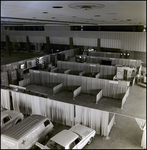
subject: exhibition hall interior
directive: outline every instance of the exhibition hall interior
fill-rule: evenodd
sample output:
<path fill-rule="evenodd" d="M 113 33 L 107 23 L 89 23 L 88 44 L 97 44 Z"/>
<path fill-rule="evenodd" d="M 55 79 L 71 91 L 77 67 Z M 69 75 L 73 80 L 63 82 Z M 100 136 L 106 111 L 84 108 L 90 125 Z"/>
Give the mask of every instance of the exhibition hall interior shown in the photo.
<path fill-rule="evenodd" d="M 1 1 L 1 148 L 4 149 L 146 149 L 146 1 Z"/>

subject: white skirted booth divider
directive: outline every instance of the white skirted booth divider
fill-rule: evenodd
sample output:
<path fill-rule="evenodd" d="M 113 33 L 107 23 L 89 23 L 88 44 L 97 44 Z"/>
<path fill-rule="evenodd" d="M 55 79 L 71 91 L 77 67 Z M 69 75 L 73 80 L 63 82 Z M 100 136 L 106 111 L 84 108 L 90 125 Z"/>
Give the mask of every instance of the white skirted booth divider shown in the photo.
<path fill-rule="evenodd" d="M 96 105 L 100 99 L 101 99 L 103 94 L 102 95 L 102 90 L 100 90 L 100 91 L 96 96 Z"/>
<path fill-rule="evenodd" d="M 112 52 L 113 53 L 109 52 L 102 52 L 92 51 L 90 52 L 89 50 L 88 55 L 91 56 L 95 56 L 108 57 L 116 58 L 120 58 L 120 53 L 116 53 Z"/>
<path fill-rule="evenodd" d="M 62 90 L 63 86 L 63 84 L 61 83 L 57 85 L 58 86 L 53 87 L 53 95 L 57 93 L 61 90 Z"/>
<path fill-rule="evenodd" d="M 81 63 L 73 62 L 61 61 L 57 61 L 57 67 L 60 69 L 69 69 L 69 68 L 73 71 L 83 71 L 83 69 L 86 73 L 88 72 L 95 73 L 93 72 L 97 73 L 101 73 L 99 75 L 99 77 L 101 77 L 109 75 L 116 75 L 117 68 L 115 67 L 117 66 L 113 66 L 101 65 L 97 64 Z"/>
<path fill-rule="evenodd" d="M 127 82 L 125 81 L 115 81 L 102 79 L 85 77 L 81 76 L 72 75 L 57 73 L 52 73 L 43 71 L 33 70 L 30 69 L 30 83 L 32 84 L 44 86 L 50 83 L 54 83 L 58 82 L 59 83 L 63 83 L 63 87 L 66 86 L 74 86 L 81 85 L 82 89 L 82 92 L 87 93 L 92 90 L 102 89 L 102 92 L 103 96 L 113 98 L 122 99 L 122 97 L 121 95 L 126 93 L 127 89 Z"/>
<path fill-rule="evenodd" d="M 92 128 L 92 129 L 96 130 L 96 134 L 100 134 L 101 136 L 105 136 L 105 139 L 109 139 L 109 135 L 112 128 L 115 123 L 115 113 L 100 110 L 82 106 L 67 103 L 53 100 L 52 99 L 40 97 L 24 93 L 8 90 L 10 89 L 1 89 L 1 106 L 10 110 L 10 92 L 12 96 L 13 109 L 16 111 L 21 112 L 25 114 L 31 115 L 32 114 L 37 114 L 42 115 L 49 118 L 54 122 L 60 123 L 64 125 L 72 126 L 78 123 L 80 123 L 87 126 Z M 142 134 L 141 145 L 142 148 L 146 149 L 146 120 L 137 118 L 134 118 L 136 121 L 139 127 L 143 132 Z"/>
<path fill-rule="evenodd" d="M 87 56 L 87 63 L 99 63 L 103 60 L 111 60 L 111 64 L 114 65 L 118 65 L 131 66 L 129 67 L 133 66 L 137 68 L 138 67 L 140 67 L 142 61 L 140 60 L 131 59 L 117 58 L 102 57 L 92 56 Z"/>
<path fill-rule="evenodd" d="M 48 117 L 54 122 L 60 123 L 66 125 L 72 126 L 78 123 L 80 123 L 90 127 L 96 130 L 96 133 L 101 135 L 104 136 L 108 136 L 113 123 L 110 125 L 109 121 L 110 119 L 109 112 L 90 108 L 82 106 L 67 103 L 53 100 L 52 99 L 40 97 L 24 93 L 13 91 L 6 90 L 2 90 L 1 94 L 2 96 L 1 106 L 10 109 L 9 106 L 10 106 L 9 102 L 10 102 L 8 93 L 11 92 L 12 98 L 13 107 L 15 111 L 21 112 L 25 114 L 37 114 L 42 115 L 46 117 Z M 114 119 L 112 118 L 113 120 L 111 121 L 110 122 L 113 122 Z"/>
<path fill-rule="evenodd" d="M 126 100 L 129 95 L 130 88 L 129 86 L 124 96 L 123 97 L 121 107 L 122 110 L 123 108 L 123 106 Z"/>
<path fill-rule="evenodd" d="M 143 132 L 142 134 L 141 145 L 142 148 L 146 149 L 146 120 L 137 118 L 135 118 L 136 121 L 138 125 Z"/>
<path fill-rule="evenodd" d="M 10 94 L 9 90 L 1 89 L 1 105 L 2 107 L 10 110 Z"/>
<path fill-rule="evenodd" d="M 106 136 L 107 138 L 113 126 L 114 123 L 115 125 L 115 114 L 113 114 L 113 116 L 110 121 L 108 125 L 108 129 L 107 136 Z"/>
<path fill-rule="evenodd" d="M 82 87 L 80 86 L 74 90 L 73 93 L 73 98 L 75 101 L 75 97 L 79 95 L 81 93 L 82 89 Z"/>

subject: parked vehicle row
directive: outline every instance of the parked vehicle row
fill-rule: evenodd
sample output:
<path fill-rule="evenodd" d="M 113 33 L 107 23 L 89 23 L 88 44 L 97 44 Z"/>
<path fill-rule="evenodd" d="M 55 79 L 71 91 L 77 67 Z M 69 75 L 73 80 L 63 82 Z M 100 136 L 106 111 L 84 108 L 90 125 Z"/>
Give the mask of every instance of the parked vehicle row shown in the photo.
<path fill-rule="evenodd" d="M 1 120 L 1 126 L 3 121 L 4 124 L 1 127 L 1 131 L 3 131 L 1 134 L 1 148 L 4 149 L 34 149 L 82 149 L 86 144 L 90 144 L 92 140 L 96 133 L 96 131 L 90 128 L 80 124 L 78 124 L 74 126 L 67 130 L 63 130 L 52 137 L 49 140 L 46 144 L 47 145 L 43 145 L 42 142 L 50 133 L 53 129 L 54 126 L 49 118 L 39 115 L 35 115 L 35 114 L 30 116 L 25 119 L 22 113 L 17 112 L 10 110 L 1 109 L 1 116 L 3 116 Z M 7 121 L 9 122 L 9 126 L 7 126 L 4 120 L 5 116 L 10 116 L 11 121 Z"/>

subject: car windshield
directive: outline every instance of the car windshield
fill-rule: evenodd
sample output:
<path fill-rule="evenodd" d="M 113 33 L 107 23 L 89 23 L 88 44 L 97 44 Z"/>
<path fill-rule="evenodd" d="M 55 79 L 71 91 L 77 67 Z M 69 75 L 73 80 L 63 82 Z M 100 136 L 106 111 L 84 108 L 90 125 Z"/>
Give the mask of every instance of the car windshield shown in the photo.
<path fill-rule="evenodd" d="M 82 136 L 78 133 L 74 131 L 71 131 L 75 133 L 79 136 L 80 141 L 82 138 Z"/>
<path fill-rule="evenodd" d="M 52 140 L 49 140 L 49 142 L 47 144 L 48 147 L 52 149 L 65 149 L 65 147 L 64 147 Z"/>

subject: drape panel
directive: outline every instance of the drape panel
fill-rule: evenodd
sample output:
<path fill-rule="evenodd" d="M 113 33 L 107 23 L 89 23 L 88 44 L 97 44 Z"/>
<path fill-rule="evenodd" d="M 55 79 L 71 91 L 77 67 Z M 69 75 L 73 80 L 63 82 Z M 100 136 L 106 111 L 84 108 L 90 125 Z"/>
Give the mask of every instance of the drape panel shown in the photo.
<path fill-rule="evenodd" d="M 141 147 L 145 149 L 146 149 L 146 120 L 137 118 L 135 118 L 136 121 L 141 130 L 143 130 L 141 142 Z"/>
<path fill-rule="evenodd" d="M 12 98 L 13 108 L 15 111 L 20 112 L 20 93 L 12 91 L 11 90 Z"/>
<path fill-rule="evenodd" d="M 44 71 L 40 72 L 41 87 L 42 86 L 46 86 L 46 82 L 47 84 L 46 80 L 48 79 L 46 75 L 46 73 L 47 72 Z"/>
<path fill-rule="evenodd" d="M 96 130 L 97 134 L 100 134 L 106 136 L 107 134 L 108 128 L 109 112 L 98 110 L 76 105 L 66 103 L 53 100 L 52 100 L 48 98 L 44 98 L 24 93 L 14 92 L 16 91 L 11 91 L 12 95 L 13 105 L 15 111 L 21 112 L 25 114 L 37 114 L 42 115 L 46 117 L 48 117 L 53 121 L 67 125 L 72 126 L 78 123 L 81 123 L 92 128 Z M 5 98 L 5 100 L 7 100 L 8 101 L 9 100 Z M 75 106 L 75 110 L 74 108 Z"/>
<path fill-rule="evenodd" d="M 108 126 L 109 112 L 107 112 L 99 110 L 89 108 L 81 106 L 77 106 L 76 104 L 76 111 L 75 124 L 80 123 L 81 123 L 94 129 L 95 131 L 96 129 L 96 133 L 99 134 L 106 136 L 107 134 L 108 128 L 107 130 Z"/>
<path fill-rule="evenodd" d="M 101 60 L 111 60 L 112 65 L 115 65 L 120 64 L 118 65 L 132 66 L 139 67 L 141 64 L 141 60 L 130 59 L 116 58 L 111 57 L 113 58 L 103 57 L 96 57 L 98 56 L 92 57 L 94 56 L 94 52 L 92 55 L 93 56 L 87 56 L 87 63 L 100 63 Z"/>
<path fill-rule="evenodd" d="M 23 93 L 22 93 L 11 91 L 12 95 L 13 102 L 13 106 L 15 111 L 21 112 L 25 114 L 37 114 L 42 115 L 46 117 L 48 117 L 53 121 L 67 125 L 73 126 L 74 114 L 74 105 L 72 104 L 67 104 L 65 103 L 52 100 L 51 100 L 48 98 L 44 98 L 27 94 Z"/>
<path fill-rule="evenodd" d="M 46 114 L 42 113 L 42 104 L 44 109 L 45 107 L 45 103 L 43 98 L 36 96 L 26 94 L 26 95 L 28 99 L 28 103 L 24 106 L 27 107 L 27 104 L 29 106 L 31 110 L 30 115 L 32 113 L 33 114 L 44 115 Z M 21 94 L 23 93 L 19 93 Z M 24 95 L 20 95 L 22 96 Z"/>
<path fill-rule="evenodd" d="M 101 135 L 107 136 L 108 130 L 108 126 L 109 116 L 109 112 L 103 111 L 102 110 L 101 121 Z"/>
<path fill-rule="evenodd" d="M 102 57 L 115 58 L 120 58 L 120 53 L 116 53 L 106 52 L 89 52 L 89 56 L 98 56 Z"/>
<path fill-rule="evenodd" d="M 71 62 L 57 61 L 57 64 L 58 69 L 67 69 L 71 68 L 72 71 L 81 71 L 85 70 L 85 72 L 100 72 L 100 77 L 106 76 L 109 75 L 115 75 L 116 73 L 116 72 L 117 67 L 115 66 L 100 65 L 98 64 L 90 64 L 80 63 L 74 62 L 76 63 Z M 58 64 L 59 64 L 61 65 L 58 66 Z"/>
<path fill-rule="evenodd" d="M 10 94 L 8 90 L 2 89 L 1 90 L 1 106 L 9 110 L 10 110 Z"/>

